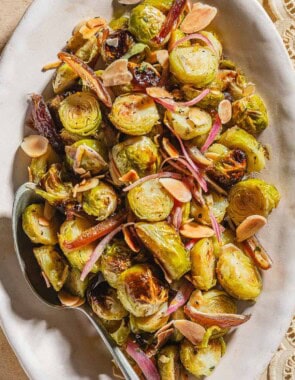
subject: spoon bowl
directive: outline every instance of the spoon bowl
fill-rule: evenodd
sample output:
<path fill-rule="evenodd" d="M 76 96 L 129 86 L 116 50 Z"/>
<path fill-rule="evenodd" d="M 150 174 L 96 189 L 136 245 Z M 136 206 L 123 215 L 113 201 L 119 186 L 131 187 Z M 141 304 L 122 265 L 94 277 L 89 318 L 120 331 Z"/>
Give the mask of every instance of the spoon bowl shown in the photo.
<path fill-rule="evenodd" d="M 32 244 L 24 232 L 22 226 L 22 214 L 26 207 L 33 203 L 42 203 L 42 198 L 35 193 L 36 184 L 28 182 L 19 187 L 15 195 L 12 216 L 12 227 L 14 244 L 15 250 L 20 267 L 27 282 L 35 295 L 44 303 L 48 306 L 58 309 L 72 309 L 72 307 L 62 305 L 56 293 L 52 287 L 47 288 L 44 280 L 40 274 L 40 268 L 32 252 Z M 121 350 L 112 339 L 97 316 L 93 312 L 89 305 L 86 303 L 74 309 L 81 311 L 92 323 L 126 379 L 129 380 L 139 380 L 139 378 Z"/>

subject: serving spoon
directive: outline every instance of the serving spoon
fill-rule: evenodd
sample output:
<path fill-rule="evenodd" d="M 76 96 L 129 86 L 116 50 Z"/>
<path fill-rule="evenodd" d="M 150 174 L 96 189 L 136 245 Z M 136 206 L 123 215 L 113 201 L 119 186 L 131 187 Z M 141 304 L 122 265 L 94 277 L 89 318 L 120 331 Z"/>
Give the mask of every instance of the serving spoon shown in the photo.
<path fill-rule="evenodd" d="M 27 282 L 35 295 L 44 303 L 57 310 L 68 309 L 73 309 L 78 310 L 88 317 L 89 321 L 90 320 L 124 376 L 128 380 L 139 380 L 139 378 L 121 350 L 112 339 L 97 316 L 93 312 L 90 306 L 86 303 L 77 307 L 62 306 L 53 287 L 47 288 L 44 280 L 40 275 L 40 268 L 32 253 L 32 246 L 29 240 L 23 231 L 21 222 L 22 214 L 26 207 L 33 203 L 40 203 L 43 199 L 34 192 L 36 184 L 28 182 L 19 187 L 15 195 L 13 206 L 12 219 L 12 225 L 14 244 L 16 254 L 21 269 Z"/>

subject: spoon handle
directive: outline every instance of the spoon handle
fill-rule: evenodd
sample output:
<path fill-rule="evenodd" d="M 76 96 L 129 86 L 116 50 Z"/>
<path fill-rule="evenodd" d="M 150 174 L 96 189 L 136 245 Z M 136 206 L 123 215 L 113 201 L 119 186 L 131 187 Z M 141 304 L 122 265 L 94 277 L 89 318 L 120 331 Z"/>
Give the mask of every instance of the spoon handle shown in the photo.
<path fill-rule="evenodd" d="M 77 309 L 82 311 L 88 318 L 92 323 L 95 328 L 103 341 L 105 345 L 113 357 L 113 358 L 120 369 L 126 380 L 139 380 L 139 378 L 121 350 L 116 344 L 105 329 L 101 322 L 95 315 L 91 309 L 86 303 Z"/>

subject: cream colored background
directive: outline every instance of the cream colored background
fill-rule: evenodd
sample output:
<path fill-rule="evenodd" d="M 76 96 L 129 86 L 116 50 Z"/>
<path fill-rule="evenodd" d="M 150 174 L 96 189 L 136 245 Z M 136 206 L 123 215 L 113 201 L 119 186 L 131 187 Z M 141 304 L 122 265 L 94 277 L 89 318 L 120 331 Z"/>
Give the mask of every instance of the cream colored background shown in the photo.
<path fill-rule="evenodd" d="M 287 47 L 289 53 L 294 61 L 295 55 L 295 24 L 294 20 L 295 16 L 295 0 L 260 0 L 279 30 Z M 295 323 L 293 319 L 293 324 L 290 328 L 271 364 L 269 368 L 262 377 L 262 379 L 281 380 L 290 380 L 295 379 L 295 375 L 294 371 L 295 365 Z M 4 46 L 26 9 L 31 4 L 32 0 L 1 0 L 0 25 L 0 53 Z M 0 329 L 0 380 L 25 380 L 27 377 L 20 366 L 4 335 Z"/>

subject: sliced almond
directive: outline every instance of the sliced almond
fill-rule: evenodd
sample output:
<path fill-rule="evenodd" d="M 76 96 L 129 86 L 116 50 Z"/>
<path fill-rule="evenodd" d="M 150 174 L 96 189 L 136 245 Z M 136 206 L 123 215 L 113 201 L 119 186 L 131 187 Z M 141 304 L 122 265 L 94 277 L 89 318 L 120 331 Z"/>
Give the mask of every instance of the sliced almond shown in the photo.
<path fill-rule="evenodd" d="M 44 227 L 48 227 L 50 224 L 48 220 L 43 217 L 39 217 L 38 220 L 39 225 L 43 226 Z"/>
<path fill-rule="evenodd" d="M 147 88 L 146 89 L 146 93 L 150 96 L 154 98 L 162 98 L 173 99 L 173 95 L 166 90 L 165 88 L 159 87 L 149 87 Z"/>
<path fill-rule="evenodd" d="M 61 65 L 61 61 L 54 61 L 56 62 L 52 62 L 47 64 L 42 67 L 42 71 L 45 72 L 51 70 L 56 69 Z"/>
<path fill-rule="evenodd" d="M 107 24 L 106 20 L 100 17 L 95 17 L 97 18 L 93 18 L 86 21 L 86 25 L 90 28 L 99 27 L 99 26 L 101 27 L 106 25 Z"/>
<path fill-rule="evenodd" d="M 139 179 L 140 178 L 135 170 L 132 169 L 130 170 L 125 174 L 118 179 L 122 182 L 133 182 Z"/>
<path fill-rule="evenodd" d="M 118 59 L 109 65 L 103 73 L 102 76 L 103 84 L 107 87 L 120 85 L 129 84 L 133 78 L 132 74 L 128 71 L 128 60 L 126 59 Z"/>
<path fill-rule="evenodd" d="M 58 292 L 58 297 L 62 305 L 69 307 L 74 307 L 79 303 L 80 303 L 82 299 L 80 297 L 71 295 L 71 294 L 63 290 L 62 290 Z"/>
<path fill-rule="evenodd" d="M 95 35 L 104 25 L 102 25 L 90 28 L 85 24 L 79 29 L 79 33 L 82 35 L 85 40 L 89 39 Z"/>
<path fill-rule="evenodd" d="M 51 286 L 50 282 L 47 276 L 46 275 L 42 270 L 41 273 L 41 274 L 45 282 L 47 288 L 50 288 Z"/>
<path fill-rule="evenodd" d="M 118 0 L 118 3 L 124 5 L 134 5 L 138 4 L 143 0 Z"/>
<path fill-rule="evenodd" d="M 164 137 L 162 140 L 162 144 L 165 151 L 169 156 L 170 157 L 175 157 L 176 159 L 180 155 L 178 151 L 170 142 L 168 138 Z"/>
<path fill-rule="evenodd" d="M 180 234 L 186 238 L 197 239 L 214 236 L 213 235 L 215 234 L 214 230 L 209 227 L 208 227 L 194 222 L 190 222 L 183 225 L 180 230 Z"/>
<path fill-rule="evenodd" d="M 41 156 L 47 152 L 48 146 L 48 140 L 46 137 L 39 135 L 31 135 L 26 137 L 25 137 L 22 143 L 21 142 L 21 147 L 26 154 L 30 157 L 32 158 L 36 158 Z"/>
<path fill-rule="evenodd" d="M 122 228 L 124 239 L 129 248 L 134 252 L 136 252 L 136 253 L 140 251 L 140 247 L 138 244 L 137 240 L 128 227 L 125 226 Z"/>
<path fill-rule="evenodd" d="M 237 241 L 241 242 L 251 237 L 261 228 L 267 223 L 267 219 L 264 217 L 260 215 L 252 215 L 248 217 L 237 227 L 236 231 Z"/>
<path fill-rule="evenodd" d="M 161 184 L 168 192 L 170 194 L 177 200 L 182 203 L 186 203 L 191 201 L 192 197 L 191 191 L 190 190 L 187 186 L 186 184 L 179 180 L 171 178 L 160 178 L 159 181 Z"/>
<path fill-rule="evenodd" d="M 50 205 L 48 201 L 45 201 L 44 210 L 44 218 L 48 221 L 52 220 L 53 217 L 55 213 L 55 208 L 51 205 Z"/>
<path fill-rule="evenodd" d="M 231 120 L 232 116 L 232 105 L 230 101 L 226 99 L 224 99 L 219 103 L 218 110 L 218 114 L 220 118 L 222 124 L 226 124 L 227 123 Z"/>
<path fill-rule="evenodd" d="M 194 345 L 196 345 L 201 342 L 202 342 L 204 335 L 206 331 L 204 327 L 203 327 L 197 323 L 182 319 L 184 320 L 175 320 L 174 319 L 173 324 L 177 330 Z"/>
<path fill-rule="evenodd" d="M 272 266 L 272 260 L 264 248 L 259 241 L 255 236 L 253 236 L 242 243 L 244 251 L 251 257 L 256 265 L 261 269 L 266 270 L 271 268 Z"/>
<path fill-rule="evenodd" d="M 255 84 L 251 83 L 248 83 L 244 89 L 243 90 L 243 96 L 245 97 L 250 96 L 254 94 L 256 90 L 256 88 Z"/>
<path fill-rule="evenodd" d="M 167 68 L 169 61 L 169 55 L 168 50 L 162 49 L 164 50 L 158 50 L 155 52 L 157 60 L 163 68 Z"/>
<path fill-rule="evenodd" d="M 76 197 L 77 193 L 85 192 L 94 188 L 99 184 L 99 179 L 97 178 L 92 178 L 87 180 L 85 179 L 79 184 L 75 185 L 73 192 L 74 197 Z"/>
<path fill-rule="evenodd" d="M 197 32 L 207 27 L 212 21 L 215 17 L 217 13 L 217 8 L 209 6 L 209 5 L 198 2 L 192 5 L 192 10 L 187 15 L 184 19 L 180 27 L 183 32 L 189 34 Z"/>

